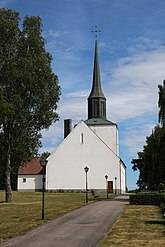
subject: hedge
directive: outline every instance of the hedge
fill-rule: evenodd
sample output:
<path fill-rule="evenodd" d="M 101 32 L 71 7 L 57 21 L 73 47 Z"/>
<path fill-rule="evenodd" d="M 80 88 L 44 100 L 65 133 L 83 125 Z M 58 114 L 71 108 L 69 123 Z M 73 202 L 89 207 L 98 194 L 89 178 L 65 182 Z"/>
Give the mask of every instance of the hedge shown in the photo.
<path fill-rule="evenodd" d="M 162 213 L 164 216 L 165 218 L 165 203 L 162 203 L 160 206 Z"/>
<path fill-rule="evenodd" d="M 130 195 L 130 197 L 129 201 L 131 205 L 156 205 L 160 206 L 161 204 L 165 204 L 165 196 L 164 192 L 163 194 L 139 194 L 141 193 L 134 195 Z"/>

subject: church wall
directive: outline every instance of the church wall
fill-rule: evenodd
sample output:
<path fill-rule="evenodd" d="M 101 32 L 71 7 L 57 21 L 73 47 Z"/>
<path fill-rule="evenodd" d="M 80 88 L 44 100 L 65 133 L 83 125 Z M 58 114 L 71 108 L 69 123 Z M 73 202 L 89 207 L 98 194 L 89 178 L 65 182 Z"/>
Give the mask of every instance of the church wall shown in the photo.
<path fill-rule="evenodd" d="M 91 129 L 107 144 L 105 145 L 108 145 L 116 155 L 119 155 L 118 140 L 118 130 L 116 125 L 110 125 L 106 126 L 102 125 L 104 126 L 90 126 Z"/>
<path fill-rule="evenodd" d="M 88 177 L 88 181 L 89 189 L 96 189 L 105 190 L 106 186 L 105 175 L 108 175 L 108 180 L 115 181 L 115 177 L 117 177 L 117 188 L 118 190 L 120 185 L 119 180 L 120 174 L 119 163 L 119 159 L 91 130 L 84 122 L 80 122 L 74 129 L 59 146 L 51 155 L 48 159 L 46 179 L 46 190 L 56 190 L 63 189 L 70 190 L 74 189 L 85 190 L 85 174 L 84 167 L 87 166 L 89 167 Z"/>
<path fill-rule="evenodd" d="M 122 162 L 121 160 L 120 162 L 120 169 L 121 173 L 120 171 L 121 177 L 121 190 L 122 192 L 126 192 L 126 171 L 125 167 Z"/>

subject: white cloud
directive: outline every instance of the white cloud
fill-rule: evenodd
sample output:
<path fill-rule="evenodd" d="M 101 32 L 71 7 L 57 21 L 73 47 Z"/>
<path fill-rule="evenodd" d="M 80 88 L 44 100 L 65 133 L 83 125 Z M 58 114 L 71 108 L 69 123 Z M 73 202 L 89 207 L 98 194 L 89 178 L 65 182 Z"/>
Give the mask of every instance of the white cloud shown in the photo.
<path fill-rule="evenodd" d="M 127 48 L 127 51 L 131 54 L 135 54 L 142 51 L 151 51 L 157 49 L 162 46 L 162 42 L 159 40 L 155 39 L 151 39 L 147 37 L 138 37 L 137 39 L 133 40 L 129 39 L 131 43 L 133 43 L 130 47 L 130 44 Z"/>
<path fill-rule="evenodd" d="M 107 97 L 109 98 L 108 104 L 109 114 L 117 121 L 122 121 L 131 118 L 141 116 L 146 113 L 151 113 L 156 114 L 157 110 L 158 92 L 158 84 L 161 84 L 165 76 L 164 66 L 165 56 L 165 49 L 158 49 L 160 50 L 149 52 L 141 52 L 131 57 L 123 58 L 119 60 L 119 64 L 112 72 L 112 74 L 108 84 L 106 86 Z M 107 79 L 109 75 L 108 73 Z"/>
<path fill-rule="evenodd" d="M 71 118 L 75 121 L 80 121 L 80 120 L 85 118 L 86 120 L 86 97 L 82 96 L 78 97 L 75 97 L 75 95 L 72 97 L 68 97 L 64 98 L 61 100 L 61 104 L 59 106 L 59 113 L 62 119 L 63 118 Z M 81 96 L 81 93 L 80 94 Z"/>
<path fill-rule="evenodd" d="M 125 128 L 125 132 L 124 132 L 122 140 L 121 139 L 120 144 L 124 146 L 127 151 L 125 156 L 136 157 L 137 153 L 138 152 L 143 150 L 143 147 L 146 143 L 146 136 L 150 136 L 155 125 L 152 123 L 146 123 L 146 120 L 145 123 L 141 121 L 137 123 L 136 124 L 136 120 L 134 125 L 129 126 Z"/>
<path fill-rule="evenodd" d="M 69 32 L 67 31 L 63 31 L 57 30 L 59 31 L 51 30 L 47 30 L 49 31 L 45 32 L 45 36 L 50 36 L 54 38 L 59 38 L 59 37 L 67 35 Z"/>

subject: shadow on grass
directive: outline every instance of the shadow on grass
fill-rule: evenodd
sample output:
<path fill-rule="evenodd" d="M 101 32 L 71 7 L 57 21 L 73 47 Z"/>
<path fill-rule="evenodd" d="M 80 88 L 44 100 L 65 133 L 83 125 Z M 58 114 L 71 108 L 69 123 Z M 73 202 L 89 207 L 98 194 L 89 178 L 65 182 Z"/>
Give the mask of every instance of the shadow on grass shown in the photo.
<path fill-rule="evenodd" d="M 115 197 L 111 197 L 107 199 L 108 198 L 104 198 L 100 196 L 96 196 L 98 197 L 93 198 L 95 197 L 87 199 L 90 201 L 107 201 L 114 200 Z"/>
<path fill-rule="evenodd" d="M 4 201 L 0 201 L 0 204 L 6 203 L 5 199 Z"/>
<path fill-rule="evenodd" d="M 145 221 L 146 224 L 161 225 L 165 225 L 165 220 L 160 221 L 162 220 L 157 220 L 155 221 Z"/>
<path fill-rule="evenodd" d="M 129 202 L 129 198 L 122 198 L 120 199 L 116 198 L 112 198 L 116 201 L 125 202 Z"/>

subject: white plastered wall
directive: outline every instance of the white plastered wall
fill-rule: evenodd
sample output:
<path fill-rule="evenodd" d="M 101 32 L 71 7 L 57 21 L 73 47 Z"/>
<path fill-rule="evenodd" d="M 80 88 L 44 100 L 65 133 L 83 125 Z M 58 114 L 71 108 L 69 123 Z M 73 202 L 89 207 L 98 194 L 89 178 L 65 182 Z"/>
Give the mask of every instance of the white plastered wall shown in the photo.
<path fill-rule="evenodd" d="M 118 129 L 116 125 L 108 125 L 104 126 L 106 125 L 99 126 L 95 125 L 97 126 L 90 126 L 91 129 L 107 144 L 105 145 L 108 145 L 116 155 L 119 155 L 118 138 Z"/>
<path fill-rule="evenodd" d="M 32 191 L 41 190 L 42 188 L 42 175 L 18 175 L 18 190 L 27 190 Z"/>
<path fill-rule="evenodd" d="M 126 192 L 126 169 L 122 161 L 120 161 L 120 169 L 121 179 L 121 183 L 120 188 L 121 186 L 121 190 L 122 194 L 124 192 Z"/>
<path fill-rule="evenodd" d="M 119 189 L 120 183 L 120 171 L 119 166 L 120 160 L 102 140 L 82 121 L 81 121 L 65 139 L 54 151 L 49 157 L 48 160 L 46 175 L 46 190 L 71 189 L 80 189 L 84 190 L 85 186 L 85 173 L 84 168 L 85 166 L 89 167 L 88 178 L 88 189 L 106 189 L 105 175 L 108 175 L 108 180 L 115 181 L 115 177 L 117 177 L 117 189 Z"/>

